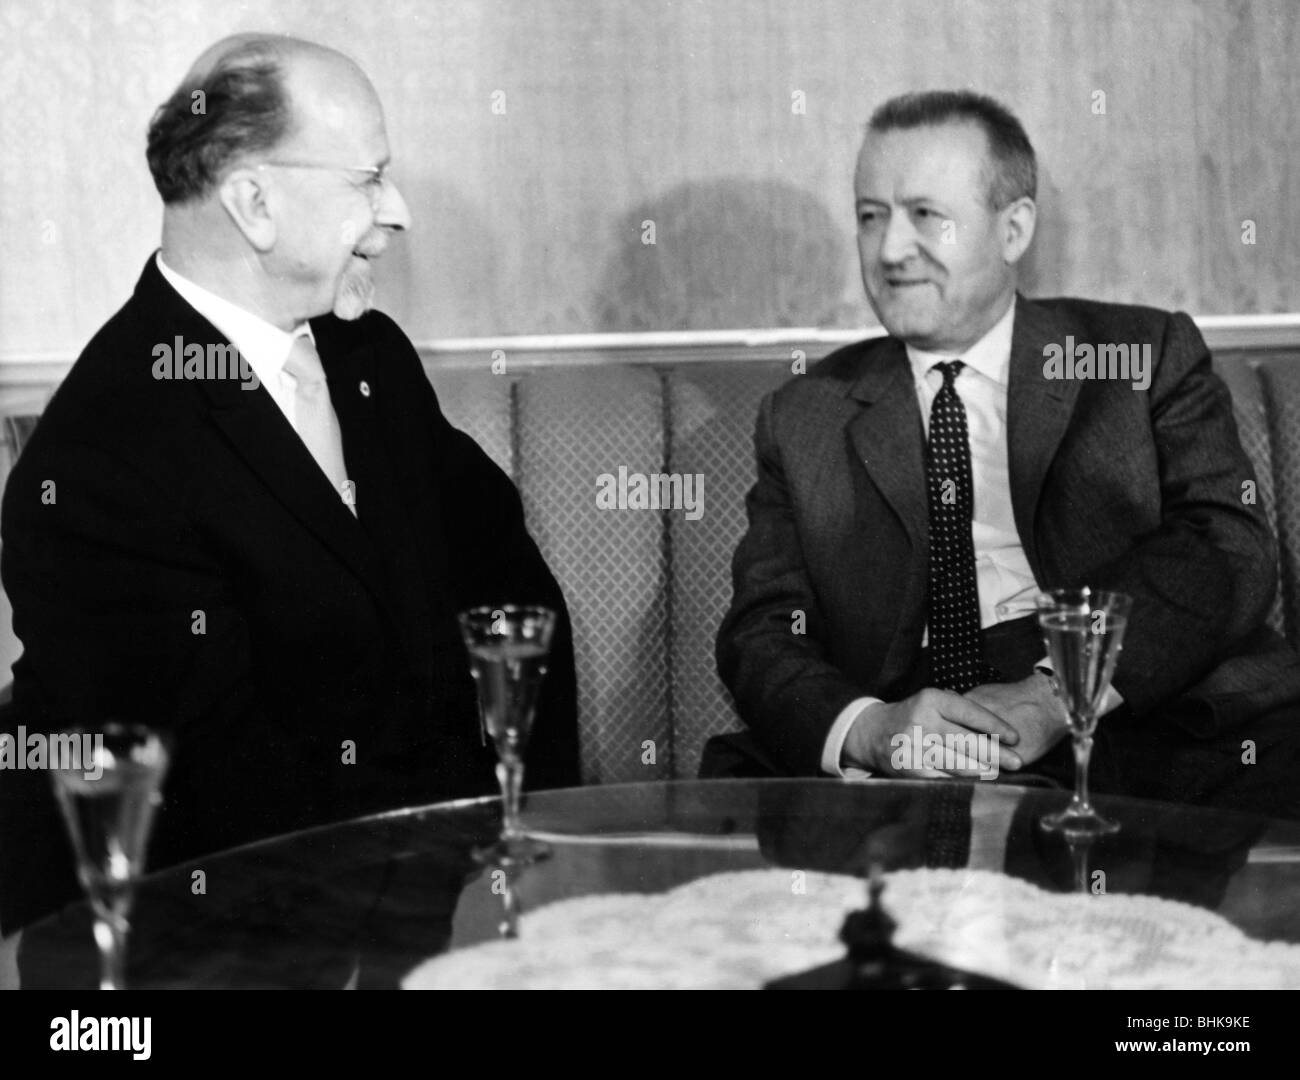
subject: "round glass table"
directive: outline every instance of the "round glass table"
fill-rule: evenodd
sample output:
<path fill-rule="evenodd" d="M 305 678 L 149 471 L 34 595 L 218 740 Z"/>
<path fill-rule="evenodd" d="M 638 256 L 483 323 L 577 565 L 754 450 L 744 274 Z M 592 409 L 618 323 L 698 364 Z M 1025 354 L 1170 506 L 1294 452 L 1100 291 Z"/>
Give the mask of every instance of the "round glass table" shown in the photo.
<path fill-rule="evenodd" d="M 1189 916 L 1208 918 L 1257 942 L 1300 944 L 1300 824 L 1137 800 L 1101 798 L 1097 805 L 1121 824 L 1121 832 L 1081 848 L 1039 828 L 1037 819 L 1068 801 L 1066 792 L 983 783 L 819 780 L 685 781 L 603 786 L 533 793 L 525 800 L 524 826 L 552 843 L 554 856 L 512 877 L 474 863 L 470 849 L 494 838 L 500 819 L 498 799 L 488 798 L 402 810 L 297 832 L 152 873 L 137 888 L 127 978 L 135 988 L 393 988 L 430 957 L 498 941 L 514 907 L 523 910 L 524 939 L 531 913 L 561 901 L 618 894 L 660 895 L 721 874 L 720 881 L 755 882 L 745 872 L 782 870 L 782 880 L 839 880 L 825 875 L 865 876 L 871 865 L 884 872 L 884 904 L 924 895 L 916 889 L 930 881 L 1015 890 L 1020 905 L 1073 895 L 1141 898 L 1173 940 Z M 77 904 L 23 930 L 17 967 L 23 988 L 93 988 L 97 981 L 97 959 L 87 904 Z M 668 948 L 672 934 L 656 943 L 648 923 L 641 943 Z"/>

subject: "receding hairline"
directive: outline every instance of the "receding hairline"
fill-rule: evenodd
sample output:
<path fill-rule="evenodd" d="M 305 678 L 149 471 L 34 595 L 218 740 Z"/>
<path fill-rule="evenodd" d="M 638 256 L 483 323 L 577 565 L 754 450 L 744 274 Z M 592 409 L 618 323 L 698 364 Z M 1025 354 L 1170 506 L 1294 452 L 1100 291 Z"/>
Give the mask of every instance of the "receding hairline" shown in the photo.
<path fill-rule="evenodd" d="M 245 53 L 249 59 L 261 58 L 286 64 L 298 61 L 318 61 L 322 63 L 346 67 L 368 82 L 359 65 L 349 56 L 328 46 L 287 35 L 256 32 L 246 32 L 228 36 L 209 47 L 195 60 L 182 82 L 188 83 L 202 82 L 224 63 Z"/>
<path fill-rule="evenodd" d="M 182 87 L 201 87 L 222 68 L 272 65 L 277 71 L 280 84 L 289 98 L 291 108 L 297 113 L 295 88 L 311 94 L 338 92 L 349 85 L 364 96 L 378 102 L 377 92 L 365 72 L 353 58 L 334 48 L 287 35 L 248 32 L 229 36 L 212 45 L 197 58 L 182 81 Z"/>
<path fill-rule="evenodd" d="M 248 32 L 232 35 L 210 46 L 193 64 L 183 83 L 182 87 L 201 86 L 224 68 L 251 66 L 272 66 L 289 110 L 289 123 L 283 138 L 289 139 L 302 130 L 306 112 L 311 104 L 341 96 L 368 100 L 381 109 L 377 91 L 360 65 L 348 55 L 334 48 L 287 35 Z"/>

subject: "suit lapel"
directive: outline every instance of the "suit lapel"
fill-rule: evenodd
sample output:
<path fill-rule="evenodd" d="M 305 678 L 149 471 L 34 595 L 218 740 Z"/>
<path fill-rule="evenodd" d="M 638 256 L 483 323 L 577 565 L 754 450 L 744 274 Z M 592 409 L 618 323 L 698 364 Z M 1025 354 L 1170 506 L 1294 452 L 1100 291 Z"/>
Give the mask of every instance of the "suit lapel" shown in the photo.
<path fill-rule="evenodd" d="M 909 567 L 903 598 L 894 611 L 879 613 L 887 622 L 888 648 L 880 667 L 881 684 L 890 684 L 913 666 L 920 643 L 920 628 L 924 625 L 928 568 L 928 507 L 924 467 L 924 436 L 919 405 L 904 344 L 889 338 L 875 350 L 871 361 L 847 393 L 856 405 L 846 427 L 855 452 L 878 491 L 897 516 L 909 544 L 897 546 L 896 554 L 885 553 L 886 560 L 895 559 L 897 567 Z M 886 531 L 875 531 L 874 543 L 890 543 Z"/>
<path fill-rule="evenodd" d="M 860 459 L 874 483 L 901 521 L 915 549 L 925 549 L 928 539 L 928 510 L 924 469 L 923 431 L 919 407 L 905 348 L 900 341 L 889 339 L 880 348 L 878 355 L 849 390 L 849 395 L 865 407 L 855 412 L 848 425 L 849 435 Z"/>
<path fill-rule="evenodd" d="M 1060 327 L 1036 304 L 1018 296 L 1013 334 L 1008 392 L 1008 464 L 1015 524 L 1029 564 L 1041 581 L 1040 563 L 1034 526 L 1045 477 L 1069 423 L 1080 388 L 1077 380 L 1047 379 L 1043 375 L 1044 347 L 1051 342 L 1062 343 Z"/>
<path fill-rule="evenodd" d="M 373 348 L 369 343 L 343 348 L 329 330 L 329 320 L 314 320 L 313 325 L 330 394 L 343 436 L 348 476 L 355 486 L 359 521 L 376 549 L 385 552 L 391 569 L 389 598 L 405 615 L 400 621 L 406 646 L 417 671 L 423 671 L 433 650 L 429 608 L 429 583 L 423 559 L 396 480 L 398 474 L 376 411 L 379 397 L 391 386 L 380 377 Z"/>
<path fill-rule="evenodd" d="M 356 519 L 346 507 L 265 388 L 245 389 L 237 379 L 208 379 L 195 382 L 208 408 L 210 417 L 234 451 L 291 514 L 364 583 L 391 616 L 383 562 Z M 171 288 L 150 258 L 134 295 L 143 332 L 156 337 L 162 325 L 188 342 L 228 346 L 226 338 Z M 352 462 L 345 437 L 345 455 L 350 469 Z"/>
<path fill-rule="evenodd" d="M 928 579 L 928 511 L 924 459 L 924 433 L 911 369 L 903 342 L 888 338 L 847 394 L 862 405 L 847 422 L 851 441 L 871 479 L 900 520 L 912 544 L 912 571 L 905 607 L 898 614 L 900 624 L 905 626 L 910 611 L 924 621 L 925 590 Z M 1010 485 L 1016 526 L 1032 570 L 1042 579 L 1034 525 L 1045 477 L 1070 421 L 1079 390 L 1077 380 L 1049 380 L 1043 377 L 1044 346 L 1063 340 L 1060 327 L 1037 304 L 1018 296 L 1012 343 L 1008 391 L 1008 450 Z M 897 660 L 894 649 L 888 660 Z"/>
<path fill-rule="evenodd" d="M 384 596 L 383 567 L 365 535 L 271 397 L 263 388 L 245 392 L 232 380 L 222 380 L 201 384 L 211 403 L 211 417 L 233 448 L 285 508 L 378 596 Z"/>

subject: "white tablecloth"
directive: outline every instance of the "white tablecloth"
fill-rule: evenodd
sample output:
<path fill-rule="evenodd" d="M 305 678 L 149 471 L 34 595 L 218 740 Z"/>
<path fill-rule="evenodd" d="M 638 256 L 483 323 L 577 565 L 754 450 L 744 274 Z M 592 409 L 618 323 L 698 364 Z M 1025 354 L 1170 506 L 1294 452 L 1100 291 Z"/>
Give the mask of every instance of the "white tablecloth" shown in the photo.
<path fill-rule="evenodd" d="M 851 876 L 766 868 L 706 876 L 663 894 L 597 895 L 555 902 L 523 916 L 518 940 L 490 942 L 429 959 L 405 977 L 405 988 L 757 988 L 765 981 L 837 959 L 846 953 L 837 936 L 846 911 L 865 906 L 865 883 Z M 1057 894 L 994 871 L 961 869 L 916 869 L 887 874 L 884 904 L 898 924 L 895 945 L 959 967 L 1031 988 L 1189 989 L 1194 988 L 1300 988 L 1300 945 L 1255 942 L 1212 911 L 1148 896 Z"/>

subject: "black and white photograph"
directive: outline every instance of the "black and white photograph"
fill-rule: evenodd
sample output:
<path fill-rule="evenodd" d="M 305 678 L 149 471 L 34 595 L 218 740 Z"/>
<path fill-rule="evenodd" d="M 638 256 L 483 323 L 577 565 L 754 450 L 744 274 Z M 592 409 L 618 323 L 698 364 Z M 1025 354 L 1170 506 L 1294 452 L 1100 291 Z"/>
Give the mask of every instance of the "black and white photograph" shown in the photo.
<path fill-rule="evenodd" d="M 1292 0 L 0 0 L 0 988 L 49 991 L 12 1026 L 38 1058 L 162 1059 L 181 990 L 1027 990 L 1113 993 L 1027 999 L 1043 1024 L 1092 1015 L 1081 1054 L 1239 1058 L 1286 1037 L 1262 991 L 1300 989 L 1300 6 Z M 224 995 L 213 1008 L 263 1012 Z"/>

